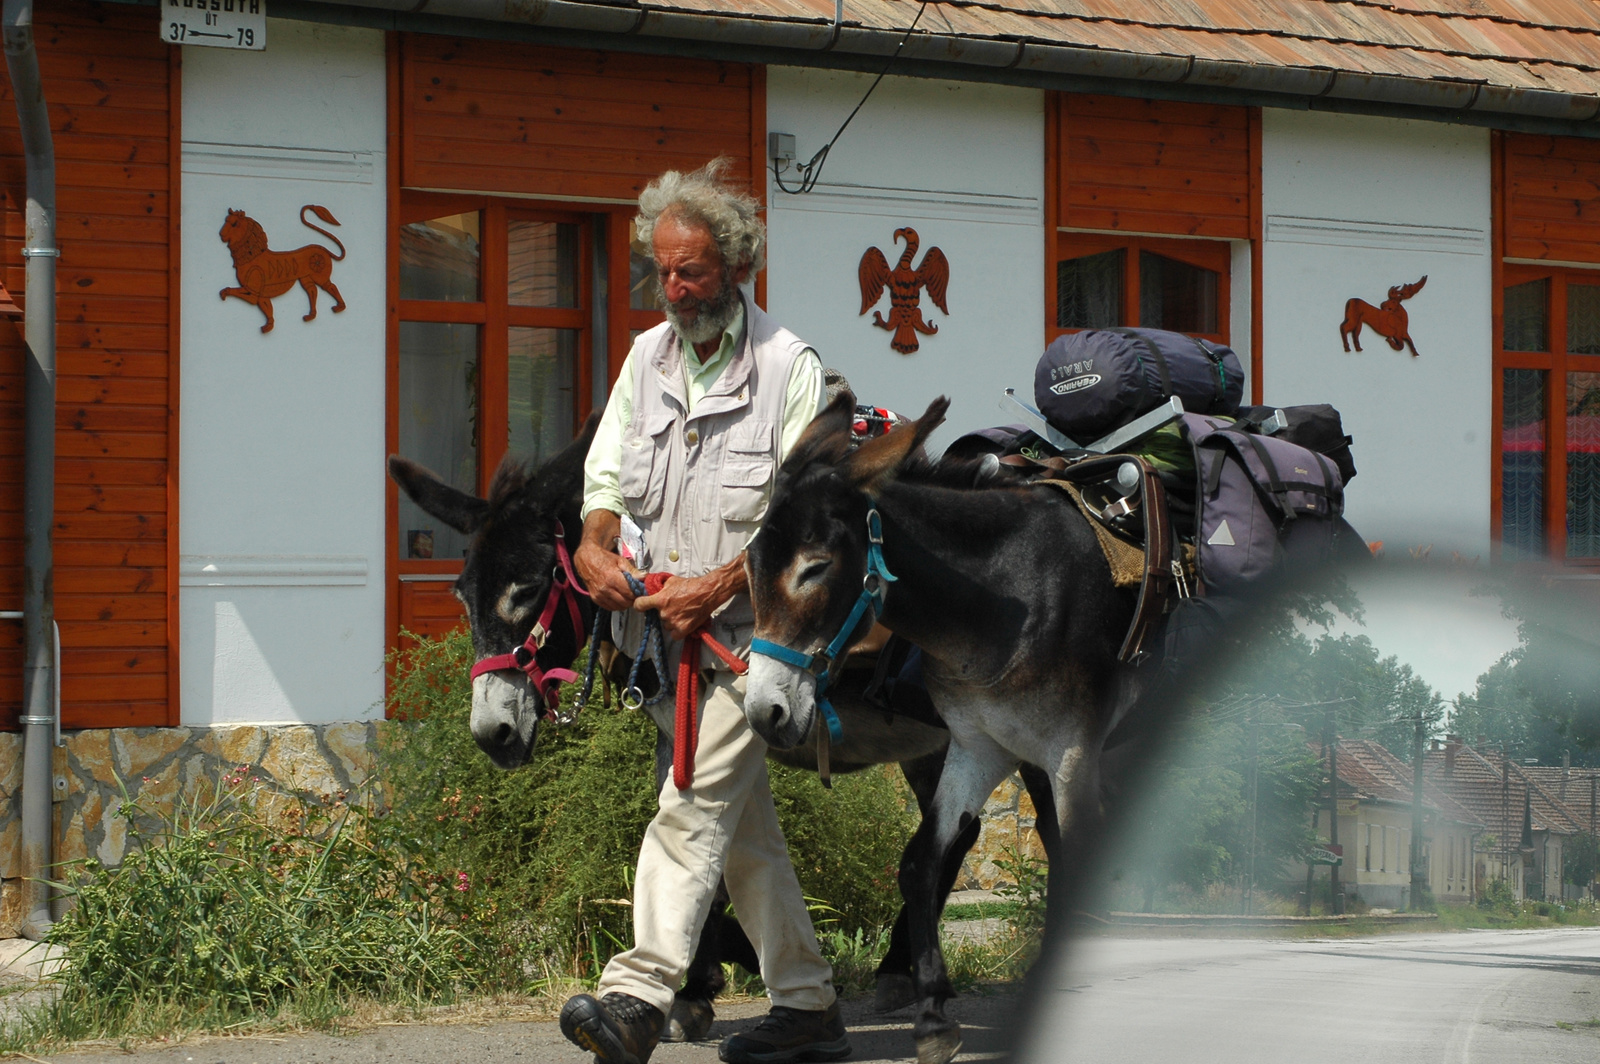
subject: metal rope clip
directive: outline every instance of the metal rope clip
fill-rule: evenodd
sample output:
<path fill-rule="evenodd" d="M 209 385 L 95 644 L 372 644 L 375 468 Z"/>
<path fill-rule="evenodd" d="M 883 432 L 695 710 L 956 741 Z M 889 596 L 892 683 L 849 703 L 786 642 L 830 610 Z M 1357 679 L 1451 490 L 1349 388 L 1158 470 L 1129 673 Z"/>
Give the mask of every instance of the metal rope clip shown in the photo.
<path fill-rule="evenodd" d="M 1186 599 L 1191 597 L 1191 593 L 1187 583 L 1182 564 L 1179 559 L 1175 558 L 1171 561 L 1171 570 L 1176 582 L 1180 599 Z"/>

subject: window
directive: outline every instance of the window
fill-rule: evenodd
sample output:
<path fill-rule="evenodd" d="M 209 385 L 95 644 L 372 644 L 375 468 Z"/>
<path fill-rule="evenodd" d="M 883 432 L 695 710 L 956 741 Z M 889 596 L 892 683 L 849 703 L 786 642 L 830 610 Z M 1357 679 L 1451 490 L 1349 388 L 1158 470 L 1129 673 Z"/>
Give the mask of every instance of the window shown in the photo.
<path fill-rule="evenodd" d="M 405 192 L 402 200 L 396 244 L 397 319 L 394 334 L 393 450 L 423 465 L 460 490 L 485 495 L 496 467 L 508 452 L 537 462 L 569 443 L 580 421 L 603 400 L 634 334 L 658 322 L 650 263 L 628 248 L 630 208 L 598 212 L 539 208 L 528 201 Z M 468 544 L 466 537 L 424 513 L 402 494 L 394 492 L 391 574 L 398 583 L 397 626 L 421 634 L 439 634 L 460 622 L 460 608 L 448 591 Z"/>
<path fill-rule="evenodd" d="M 1372 871 L 1372 827 L 1369 823 L 1365 828 L 1363 871 Z"/>
<path fill-rule="evenodd" d="M 1545 556 L 1587 566 L 1600 563 L 1600 271 L 1508 265 L 1504 267 L 1495 396 L 1500 433 L 1495 526 L 1501 556 L 1513 559 Z"/>
<path fill-rule="evenodd" d="M 1048 331 L 1051 338 L 1069 330 L 1129 326 L 1149 327 L 1187 333 L 1226 343 L 1228 335 L 1228 282 L 1231 250 L 1227 242 L 1116 237 L 1064 232 L 1058 234 L 1056 268 L 1056 319 Z"/>

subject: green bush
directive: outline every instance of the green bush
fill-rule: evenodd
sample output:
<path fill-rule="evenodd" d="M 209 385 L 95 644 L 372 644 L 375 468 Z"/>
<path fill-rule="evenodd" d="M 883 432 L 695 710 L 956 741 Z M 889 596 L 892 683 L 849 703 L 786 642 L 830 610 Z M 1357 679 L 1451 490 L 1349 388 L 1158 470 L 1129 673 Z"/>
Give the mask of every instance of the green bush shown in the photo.
<path fill-rule="evenodd" d="M 118 1034 L 158 1013 L 173 1025 L 215 1028 L 313 1001 L 325 1003 L 356 996 L 417 1002 L 445 999 L 468 972 L 469 943 L 458 931 L 469 883 L 430 871 L 410 852 L 374 844 L 361 810 L 338 803 L 325 810 L 262 792 L 238 769 L 206 792 L 180 801 L 173 813 L 161 816 L 135 799 L 117 810 L 128 822 L 127 854 L 119 867 L 108 870 L 92 859 L 67 868 L 73 904 L 49 938 L 67 951 L 56 1018 L 82 1034 Z"/>
<path fill-rule="evenodd" d="M 655 727 L 644 714 L 592 704 L 569 726 L 541 725 L 531 763 L 513 773 L 496 769 L 471 741 L 468 672 L 473 657 L 468 636 L 458 633 L 436 640 L 423 639 L 396 659 L 391 704 L 401 722 L 387 730 L 378 754 L 378 774 L 388 789 L 387 830 L 470 877 L 481 917 L 473 929 L 491 976 L 514 984 L 521 973 L 553 964 L 562 971 L 592 978 L 609 955 L 631 941 L 631 879 L 643 833 L 656 808 L 654 781 Z M 895 767 L 876 768 L 835 779 L 832 792 L 823 790 L 816 776 L 770 765 L 771 789 L 804 893 L 836 912 L 839 930 L 874 929 L 891 918 L 899 902 L 894 872 L 916 819 Z"/>

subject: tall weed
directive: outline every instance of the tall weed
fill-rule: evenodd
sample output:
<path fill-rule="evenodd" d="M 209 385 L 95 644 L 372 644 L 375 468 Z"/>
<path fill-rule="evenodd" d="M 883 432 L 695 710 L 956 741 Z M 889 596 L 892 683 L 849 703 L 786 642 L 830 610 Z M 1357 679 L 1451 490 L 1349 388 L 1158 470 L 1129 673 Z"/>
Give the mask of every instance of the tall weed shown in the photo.
<path fill-rule="evenodd" d="M 513 773 L 496 769 L 470 739 L 468 671 L 473 655 L 467 634 L 459 632 L 435 640 L 423 639 L 396 659 L 391 703 L 400 722 L 388 729 L 378 752 L 378 773 L 388 789 L 387 829 L 470 876 L 483 918 L 474 928 L 487 964 L 499 964 L 488 976 L 515 986 L 522 973 L 554 967 L 591 979 L 608 958 L 631 941 L 631 877 L 644 831 L 656 808 L 654 765 L 656 729 L 642 713 L 591 705 L 569 726 L 541 725 L 531 763 Z M 836 778 L 831 792 L 823 789 L 815 775 L 768 765 L 774 799 L 803 891 L 834 910 L 841 932 L 876 928 L 891 919 L 899 903 L 895 872 L 916 818 L 896 768 L 883 766 Z"/>
<path fill-rule="evenodd" d="M 447 998 L 472 975 L 471 941 L 461 933 L 470 881 L 430 871 L 414 850 L 398 849 L 375 840 L 363 809 L 340 802 L 324 809 L 264 793 L 240 768 L 213 786 L 181 799 L 172 813 L 160 814 L 139 799 L 124 802 L 117 812 L 128 824 L 127 852 L 120 866 L 109 870 L 93 859 L 67 866 L 63 889 L 74 902 L 49 937 L 67 953 L 54 1016 L 59 1034 L 117 1036 L 160 1015 L 170 1026 L 218 1028 L 291 1008 L 321 1014 L 348 997 L 425 1002 Z"/>

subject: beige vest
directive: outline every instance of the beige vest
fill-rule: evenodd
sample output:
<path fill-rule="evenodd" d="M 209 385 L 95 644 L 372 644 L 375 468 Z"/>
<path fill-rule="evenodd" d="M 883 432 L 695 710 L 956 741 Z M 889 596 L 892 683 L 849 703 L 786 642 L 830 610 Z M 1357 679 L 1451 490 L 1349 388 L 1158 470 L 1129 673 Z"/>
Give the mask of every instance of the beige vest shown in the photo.
<path fill-rule="evenodd" d="M 746 299 L 744 341 L 705 395 L 689 413 L 680 340 L 667 322 L 642 334 L 635 347 L 632 420 L 624 427 L 619 486 L 632 519 L 642 528 L 652 570 L 683 576 L 700 576 L 736 558 L 756 531 L 766 510 L 780 457 L 781 432 L 788 381 L 795 361 L 809 346 Z M 712 636 L 741 654 L 751 638 L 753 615 L 747 595 L 740 595 L 710 623 Z M 620 648 L 632 656 L 638 648 L 640 622 L 632 622 L 618 634 Z M 668 647 L 668 666 L 676 668 L 678 649 Z M 707 651 L 702 664 L 711 667 L 721 662 Z"/>

